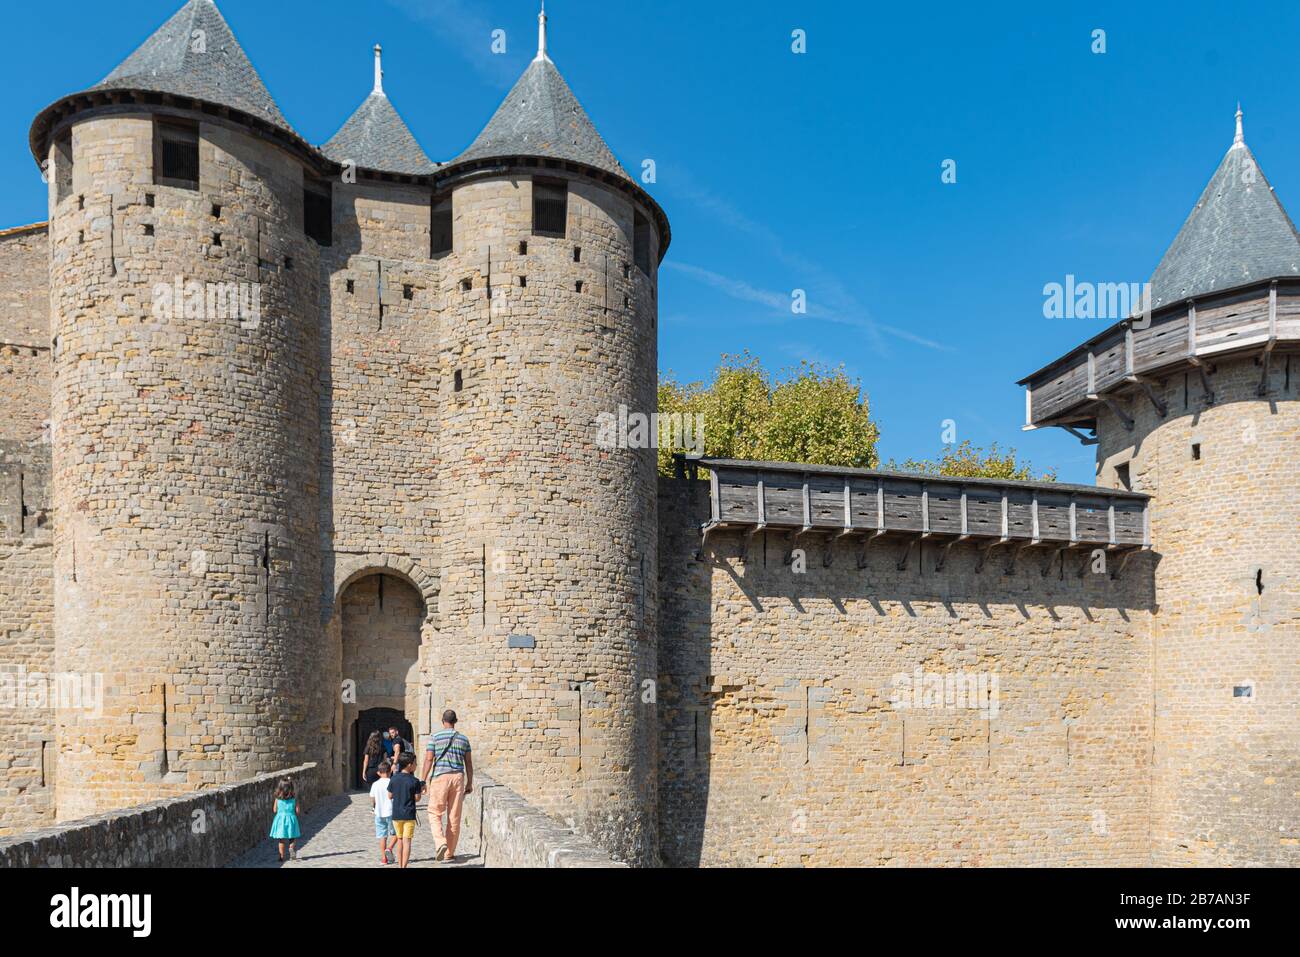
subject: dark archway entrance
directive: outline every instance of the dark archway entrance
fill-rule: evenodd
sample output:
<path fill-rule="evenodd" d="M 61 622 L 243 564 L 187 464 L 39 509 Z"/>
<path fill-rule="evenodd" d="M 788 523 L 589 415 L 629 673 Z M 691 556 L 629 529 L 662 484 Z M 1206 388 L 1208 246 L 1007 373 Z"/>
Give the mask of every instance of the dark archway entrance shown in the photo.
<path fill-rule="evenodd" d="M 382 733 L 392 727 L 397 727 L 403 737 L 414 744 L 411 724 L 402 713 L 394 709 L 381 707 L 361 711 L 353 725 L 352 754 L 357 756 L 349 777 L 352 788 L 362 788 L 361 763 L 366 741 L 371 733 L 377 731 Z"/>

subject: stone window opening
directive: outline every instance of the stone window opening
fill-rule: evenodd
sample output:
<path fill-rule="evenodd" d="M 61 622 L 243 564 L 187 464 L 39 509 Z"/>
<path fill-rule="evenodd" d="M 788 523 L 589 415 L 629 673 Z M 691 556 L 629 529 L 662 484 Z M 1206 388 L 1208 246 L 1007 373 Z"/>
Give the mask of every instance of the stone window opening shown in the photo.
<path fill-rule="evenodd" d="M 519 281 L 519 285 L 522 289 L 527 287 L 527 276 L 522 274 L 518 277 Z"/>
<path fill-rule="evenodd" d="M 145 205 L 151 208 L 155 207 L 156 201 L 155 194 L 151 193 L 145 193 Z M 84 203 L 84 196 L 83 201 Z"/>
<path fill-rule="evenodd" d="M 431 205 L 430 244 L 431 258 L 436 258 L 453 251 L 454 240 L 453 231 L 453 198 L 449 195 L 444 197 L 435 197 Z"/>
<path fill-rule="evenodd" d="M 174 120 L 163 121 L 159 120 L 154 123 L 154 184 L 197 190 L 200 184 L 199 143 L 199 129 L 197 123 Z"/>
<path fill-rule="evenodd" d="M 211 214 L 213 218 L 220 219 L 222 215 L 222 206 L 218 204 L 213 204 L 211 208 Z"/>
<path fill-rule="evenodd" d="M 472 279 L 467 278 L 460 280 L 460 288 L 462 292 L 470 292 L 472 289 Z"/>
<path fill-rule="evenodd" d="M 1258 568 L 1256 571 L 1255 580 L 1255 585 L 1258 595 L 1262 595 L 1264 591 L 1264 585 L 1262 576 L 1263 574 L 1262 568 Z"/>
<path fill-rule="evenodd" d="M 145 224 L 143 227 L 143 234 L 146 236 L 154 236 L 154 226 L 151 224 Z"/>
<path fill-rule="evenodd" d="M 638 210 L 634 215 L 633 237 L 634 263 L 648 278 L 651 272 L 650 253 L 650 242 L 651 242 L 649 221 Z"/>
<path fill-rule="evenodd" d="M 581 262 L 582 251 L 581 247 L 575 247 L 573 253 L 573 260 L 576 264 Z"/>
<path fill-rule="evenodd" d="M 1191 456 L 1193 461 L 1200 461 L 1202 458 L 1202 450 L 1200 442 L 1193 442 L 1191 445 Z"/>
<path fill-rule="evenodd" d="M 1128 491 L 1132 491 L 1132 485 L 1130 468 L 1130 464 L 1126 462 L 1115 466 L 1116 483 L 1118 487 Z"/>
<path fill-rule="evenodd" d="M 71 130 L 67 129 L 59 136 L 54 145 L 55 183 L 55 191 L 56 203 L 62 201 L 71 195 L 73 183 L 73 159 Z M 80 208 L 84 209 L 84 195 L 81 199 Z"/>
<path fill-rule="evenodd" d="M 78 196 L 78 210 L 85 210 L 85 198 L 84 194 Z"/>
<path fill-rule="evenodd" d="M 453 391 L 458 393 L 463 390 L 463 375 L 462 370 L 458 369 L 454 371 L 453 380 Z"/>
<path fill-rule="evenodd" d="M 519 255 L 528 255 L 528 245 L 527 241 L 521 241 L 519 244 Z"/>
<path fill-rule="evenodd" d="M 414 287 L 409 284 L 403 284 L 403 298 L 408 301 L 414 300 Z"/>
<path fill-rule="evenodd" d="M 583 293 L 584 286 L 584 282 L 581 280 L 577 280 L 575 283 L 575 292 L 579 294 Z"/>
<path fill-rule="evenodd" d="M 346 292 L 351 295 L 355 293 L 355 281 L 352 279 L 346 279 Z"/>
<path fill-rule="evenodd" d="M 567 184 L 562 181 L 534 179 L 533 184 L 533 234 L 558 238 L 565 238 L 567 230 Z"/>
<path fill-rule="evenodd" d="M 222 246 L 222 233 L 212 233 L 212 244 L 214 247 L 218 247 Z"/>
<path fill-rule="evenodd" d="M 332 247 L 332 186 L 329 182 L 305 178 L 303 188 L 303 212 L 304 234 L 322 247 Z"/>
<path fill-rule="evenodd" d="M 292 271 L 294 267 L 294 262 L 292 257 L 285 256 L 284 261 L 284 269 L 287 271 Z"/>

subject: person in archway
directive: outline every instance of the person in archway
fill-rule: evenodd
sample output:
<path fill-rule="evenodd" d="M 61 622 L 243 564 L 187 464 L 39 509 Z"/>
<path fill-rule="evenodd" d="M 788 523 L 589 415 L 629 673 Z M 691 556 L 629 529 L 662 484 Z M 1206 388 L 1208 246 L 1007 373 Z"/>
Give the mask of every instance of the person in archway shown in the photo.
<path fill-rule="evenodd" d="M 469 739 L 455 728 L 458 719 L 455 710 L 447 709 L 442 716 L 442 729 L 429 737 L 421 779 L 427 783 L 432 772 L 433 780 L 429 801 L 431 824 L 436 850 L 436 859 L 440 861 L 453 861 L 460 832 L 463 801 L 466 794 L 472 793 L 473 766 Z M 443 824 L 444 813 L 447 818 L 445 832 Z"/>
<path fill-rule="evenodd" d="M 410 741 L 401 736 L 399 729 L 395 725 L 390 727 L 383 739 L 383 746 L 387 757 L 395 768 L 403 752 L 409 754 L 414 758 L 414 748 Z"/>
<path fill-rule="evenodd" d="M 374 731 L 368 737 L 364 748 L 361 775 L 363 786 L 367 789 L 371 788 L 380 777 L 379 766 L 382 761 L 386 759 L 383 734 L 378 731 Z"/>

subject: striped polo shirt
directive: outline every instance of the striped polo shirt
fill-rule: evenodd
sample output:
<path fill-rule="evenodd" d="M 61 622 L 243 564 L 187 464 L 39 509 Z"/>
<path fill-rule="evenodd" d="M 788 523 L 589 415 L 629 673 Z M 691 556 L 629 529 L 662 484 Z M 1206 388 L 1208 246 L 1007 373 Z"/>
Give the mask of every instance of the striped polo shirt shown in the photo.
<path fill-rule="evenodd" d="M 437 760 L 433 772 L 434 777 L 449 773 L 463 773 L 465 769 L 465 758 L 471 751 L 470 742 L 465 735 L 452 729 L 443 729 L 430 736 L 426 750 L 433 753 Z"/>

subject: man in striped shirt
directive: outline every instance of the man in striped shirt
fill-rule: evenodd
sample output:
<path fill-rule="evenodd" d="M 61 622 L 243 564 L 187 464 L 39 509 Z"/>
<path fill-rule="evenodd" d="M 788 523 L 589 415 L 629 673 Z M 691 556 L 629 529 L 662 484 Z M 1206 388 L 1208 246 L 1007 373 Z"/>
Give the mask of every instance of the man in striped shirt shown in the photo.
<path fill-rule="evenodd" d="M 433 779 L 429 801 L 432 830 L 436 848 L 436 860 L 453 860 L 460 832 L 463 803 L 466 794 L 472 793 L 473 768 L 470 743 L 467 737 L 454 729 L 458 719 L 454 710 L 447 709 L 442 716 L 442 729 L 429 737 L 421 779 L 427 782 L 432 773 Z M 444 813 L 447 817 L 445 832 L 443 822 Z"/>

